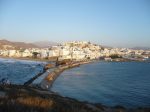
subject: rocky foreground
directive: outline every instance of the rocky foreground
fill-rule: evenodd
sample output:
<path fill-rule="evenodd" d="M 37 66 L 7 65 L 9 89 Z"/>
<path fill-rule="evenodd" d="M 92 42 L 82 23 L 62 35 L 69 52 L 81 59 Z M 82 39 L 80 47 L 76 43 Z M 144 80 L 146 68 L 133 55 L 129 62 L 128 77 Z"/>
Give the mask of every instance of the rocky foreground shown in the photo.
<path fill-rule="evenodd" d="M 27 86 L 15 85 L 0 85 L 0 112 L 18 112 L 22 111 L 23 112 L 150 112 L 150 108 L 143 108 L 131 109 L 127 109 L 123 107 L 119 106 L 113 107 L 109 107 L 99 104 L 94 104 L 86 102 L 81 102 L 67 97 L 63 97 L 53 92 L 51 92 L 36 88 Z"/>

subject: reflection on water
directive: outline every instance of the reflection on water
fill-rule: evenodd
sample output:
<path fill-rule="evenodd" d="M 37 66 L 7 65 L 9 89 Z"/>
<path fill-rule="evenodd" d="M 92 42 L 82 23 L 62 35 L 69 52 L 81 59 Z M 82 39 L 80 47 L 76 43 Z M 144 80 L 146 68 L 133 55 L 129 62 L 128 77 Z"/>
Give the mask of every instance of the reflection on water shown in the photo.
<path fill-rule="evenodd" d="M 83 101 L 87 101 L 92 102 L 101 103 L 112 106 L 117 105 L 122 105 L 128 107 L 149 106 L 150 106 L 150 80 L 149 82 L 150 76 L 150 63 L 134 62 L 99 62 L 90 64 L 86 65 L 83 65 L 80 67 L 67 70 L 61 74 L 55 82 L 53 86 L 52 90 L 61 94 L 62 95 L 71 97 Z"/>

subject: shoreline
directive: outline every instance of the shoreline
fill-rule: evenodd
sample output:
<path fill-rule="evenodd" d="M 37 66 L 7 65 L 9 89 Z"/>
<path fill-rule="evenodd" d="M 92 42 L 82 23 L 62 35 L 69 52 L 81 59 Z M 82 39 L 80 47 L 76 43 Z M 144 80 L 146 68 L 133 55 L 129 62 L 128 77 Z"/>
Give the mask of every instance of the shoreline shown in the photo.
<path fill-rule="evenodd" d="M 35 58 L 29 57 L 31 58 L 27 57 L 14 57 L 0 56 L 0 58 L 7 59 L 15 59 L 22 60 L 33 61 L 46 62 L 56 62 L 57 59 L 53 58 L 49 59 Z M 135 60 L 137 59 L 133 60 L 132 60 L 124 58 L 117 58 L 115 59 L 110 60 L 106 60 L 102 59 L 104 60 L 100 59 L 93 59 L 96 61 L 112 62 L 150 62 L 150 58 L 146 60 Z"/>
<path fill-rule="evenodd" d="M 149 112 L 150 110 L 150 108 L 148 107 L 127 108 L 123 107 L 124 106 L 117 105 L 112 107 L 108 106 L 98 103 L 94 103 L 79 101 L 75 99 L 67 97 L 64 97 L 58 94 L 51 91 L 48 91 L 41 89 L 28 86 L 18 85 L 0 85 L 0 111 L 6 112 L 10 111 L 17 112 L 22 110 L 30 112 L 34 111 L 43 112 L 86 112 Z"/>
<path fill-rule="evenodd" d="M 80 65 L 87 64 L 95 62 L 99 62 L 96 60 L 91 60 L 93 61 L 88 61 L 78 62 L 67 65 L 63 65 L 59 66 L 56 68 L 45 77 L 44 80 L 42 80 L 40 84 L 40 88 L 32 86 L 29 85 L 32 84 L 33 80 L 31 83 L 29 80 L 30 84 L 24 85 L 4 85 L 4 88 L 3 85 L 0 85 L 0 98 L 4 97 L 3 96 L 3 92 L 2 91 L 6 89 L 8 86 L 10 89 L 12 88 L 21 90 L 24 89 L 27 91 L 31 88 L 39 92 L 40 90 L 40 94 L 41 92 L 44 98 L 45 96 L 46 98 L 47 94 L 45 94 L 45 92 L 49 94 L 51 98 L 51 94 L 56 95 L 56 99 L 60 97 L 63 98 L 60 100 L 59 98 L 59 101 L 64 100 L 68 102 L 72 101 L 73 99 L 73 103 L 78 103 L 76 102 L 86 105 L 89 110 L 89 106 L 91 108 L 90 112 L 138 112 L 136 111 L 145 112 L 149 112 L 150 110 L 149 106 L 148 108 L 144 107 L 140 108 L 142 107 L 138 107 L 134 109 L 132 109 L 126 108 L 122 106 L 116 106 L 112 107 L 103 105 L 98 103 L 93 104 L 93 103 L 88 102 L 84 101 L 86 102 L 79 101 L 75 99 L 67 97 L 64 97 L 52 91 L 51 90 L 47 91 L 51 86 L 52 88 L 52 86 L 54 82 L 61 73 L 65 70 L 80 66 Z M 34 77 L 33 78 L 34 80 L 37 79 L 39 77 L 38 75 L 38 73 L 35 77 L 38 76 L 37 78 L 34 79 Z M 73 104 L 69 103 L 69 106 L 73 106 L 71 105 Z M 38 94 L 36 93 L 32 94 L 34 95 Z M 47 70 L 51 68 L 47 68 L 46 70 Z M 43 74 L 42 72 L 40 76 Z M 87 109 L 86 112 L 88 112 Z M 98 110 L 97 108 L 98 105 Z M 47 86 L 48 84 L 48 88 Z M 44 90 L 44 94 L 43 92 Z M 3 99 L 2 100 L 3 102 Z M 109 110 L 111 111 L 108 111 Z"/>
<path fill-rule="evenodd" d="M 41 81 L 40 86 L 42 89 L 46 89 L 47 90 L 52 87 L 52 86 L 54 82 L 57 78 L 58 76 L 59 78 L 59 74 L 60 76 L 62 72 L 68 69 L 74 68 L 75 67 L 79 67 L 80 65 L 87 64 L 95 61 L 90 61 L 92 60 L 88 61 L 90 60 L 86 61 L 76 62 L 69 64 L 61 65 L 57 67 L 51 72 Z"/>
<path fill-rule="evenodd" d="M 27 60 L 32 61 L 46 62 L 52 62 L 56 60 L 52 59 L 47 59 L 33 58 L 29 58 L 25 57 L 27 58 L 19 57 L 12 57 L 0 56 L 0 58 L 7 59 L 12 59 L 25 60 L 29 61 Z"/>

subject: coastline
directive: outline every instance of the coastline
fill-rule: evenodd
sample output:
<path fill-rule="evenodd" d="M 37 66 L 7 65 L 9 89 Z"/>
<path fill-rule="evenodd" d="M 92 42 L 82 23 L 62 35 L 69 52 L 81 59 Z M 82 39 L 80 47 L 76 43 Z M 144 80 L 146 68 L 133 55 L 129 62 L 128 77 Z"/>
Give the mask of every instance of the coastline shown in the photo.
<path fill-rule="evenodd" d="M 0 111 L 5 112 L 14 112 L 23 111 L 21 110 L 28 112 L 38 111 L 39 112 L 149 112 L 150 110 L 150 108 L 140 108 L 142 107 L 132 109 L 128 109 L 118 105 L 118 106 L 111 107 L 103 105 L 99 103 L 96 103 L 82 102 L 72 98 L 60 96 L 60 95 L 55 93 L 51 91 L 50 92 L 45 90 L 28 86 L 18 85 L 0 85 Z"/>
<path fill-rule="evenodd" d="M 57 58 L 48 58 L 50 59 L 39 58 L 25 57 L 12 57 L 4 56 L 0 56 L 0 58 L 8 59 L 12 59 L 25 60 L 35 61 L 48 62 L 56 62 Z M 149 60 L 135 59 L 134 60 L 123 58 L 118 58 L 110 60 L 106 60 L 102 59 L 104 60 L 101 59 L 94 59 L 99 61 L 100 60 L 100 61 L 113 62 L 147 62 L 148 61 L 149 63 L 150 59 Z"/>
<path fill-rule="evenodd" d="M 48 59 L 36 58 L 32 58 L 24 57 L 26 58 L 20 57 L 12 57 L 0 56 L 0 58 L 9 59 L 14 59 L 23 60 L 36 61 L 47 62 L 51 62 L 56 60 L 54 59 Z"/>
<path fill-rule="evenodd" d="M 46 89 L 47 90 L 52 87 L 53 82 L 56 80 L 59 75 L 61 75 L 62 72 L 68 69 L 74 68 L 75 67 L 79 67 L 80 65 L 87 64 L 95 61 L 79 61 L 81 62 L 76 62 L 69 64 L 61 65 L 57 67 L 51 72 L 41 81 L 40 86 L 42 89 Z"/>
<path fill-rule="evenodd" d="M 15 103 L 11 105 L 19 105 L 20 107 L 20 104 L 18 104 L 18 97 L 20 100 L 20 97 L 23 101 L 27 99 L 26 98 L 30 98 L 32 95 L 39 98 L 39 99 L 43 98 L 45 98 L 41 100 L 44 102 L 47 102 L 47 95 L 50 99 L 51 97 L 53 98 L 54 96 L 54 102 L 57 102 L 57 108 L 61 108 L 60 109 L 59 111 L 56 111 L 57 112 L 67 112 L 68 110 L 68 108 L 64 106 L 65 105 L 69 106 L 70 107 L 69 111 L 79 112 L 83 110 L 86 112 L 140 112 L 149 112 L 150 110 L 150 108 L 142 108 L 130 109 L 120 106 L 111 107 L 100 104 L 95 104 L 87 102 L 82 102 L 72 98 L 66 97 L 64 97 L 55 93 L 50 90 L 51 91 L 47 91 L 49 88 L 48 89 L 46 85 L 48 85 L 48 87 L 51 87 L 53 83 L 56 79 L 64 70 L 72 68 L 77 67 L 83 64 L 87 64 L 93 62 L 95 62 L 95 60 L 91 61 L 74 63 L 70 65 L 63 65 L 59 66 L 47 75 L 41 83 L 41 88 L 30 86 L 31 83 L 27 85 L 0 85 L 0 102 L 3 102 L 4 105 L 0 105 L 0 107 L 3 106 L 5 107 L 10 106 L 4 103 L 6 102 L 11 104 L 11 101 L 15 102 Z M 14 93 L 11 93 L 14 89 L 17 92 L 21 92 L 21 94 L 25 94 L 30 93 L 28 97 L 27 95 L 25 98 L 23 96 L 15 96 L 16 98 L 14 99 Z M 45 112 L 48 112 L 47 108 L 51 109 L 56 109 L 55 106 L 53 107 L 52 108 L 50 104 L 49 106 L 51 107 L 44 107 L 46 109 Z M 26 106 L 29 110 L 34 108 L 35 110 L 37 109 L 33 106 L 34 107 L 30 107 Z M 39 104 L 37 104 L 37 108 L 38 106 L 43 109 L 44 108 L 39 106 L 41 105 Z M 51 68 L 46 68 L 45 71 L 49 69 Z M 80 107 L 76 107 L 76 103 L 78 106 Z M 32 91 L 30 90 L 34 90 L 34 92 Z M 60 110 L 62 109 L 62 111 L 60 111 Z M 38 94 L 39 96 L 36 95 Z M 31 102 L 34 103 L 36 102 Z M 24 103 L 23 106 L 24 108 Z M 6 94 L 7 92 L 7 96 Z M 17 101 L 16 99 L 17 97 Z M 22 108 L 21 106 L 20 108 Z M 83 108 L 84 106 L 84 110 Z M 14 111 L 16 111 L 15 109 Z M 97 63 L 97 60 L 96 61 Z M 61 103 L 58 103 L 59 102 Z M 63 107 L 62 106 L 63 104 Z"/>

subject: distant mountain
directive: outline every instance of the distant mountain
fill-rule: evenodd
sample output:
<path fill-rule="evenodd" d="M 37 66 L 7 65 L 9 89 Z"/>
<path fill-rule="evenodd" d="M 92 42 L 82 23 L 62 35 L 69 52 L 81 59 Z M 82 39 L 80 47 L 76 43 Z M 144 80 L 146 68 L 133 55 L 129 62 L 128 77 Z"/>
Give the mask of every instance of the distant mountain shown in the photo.
<path fill-rule="evenodd" d="M 39 47 L 35 45 L 30 43 L 20 42 L 14 42 L 6 40 L 0 40 L 0 49 L 5 49 L 3 48 L 10 49 L 14 49 L 27 48 L 36 48 Z"/>
<path fill-rule="evenodd" d="M 34 42 L 33 44 L 39 47 L 44 48 L 51 47 L 49 46 L 59 45 L 59 43 L 48 41 L 37 41 L 39 42 Z"/>
<path fill-rule="evenodd" d="M 131 49 L 140 50 L 150 50 L 150 47 L 134 47 Z"/>

